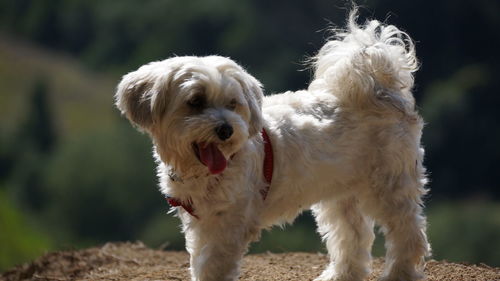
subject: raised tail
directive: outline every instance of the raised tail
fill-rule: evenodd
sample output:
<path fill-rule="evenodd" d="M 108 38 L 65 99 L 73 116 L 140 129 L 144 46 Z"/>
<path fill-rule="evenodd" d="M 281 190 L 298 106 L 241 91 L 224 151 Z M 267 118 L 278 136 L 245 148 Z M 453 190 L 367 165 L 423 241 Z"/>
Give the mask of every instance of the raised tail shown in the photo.
<path fill-rule="evenodd" d="M 396 109 L 407 113 L 414 112 L 414 100 L 411 90 L 414 83 L 413 74 L 418 68 L 414 45 L 410 37 L 404 32 L 392 25 L 385 25 L 375 20 L 369 21 L 363 26 L 356 23 L 358 9 L 354 9 L 350 14 L 346 30 L 335 30 L 332 36 L 313 59 L 314 71 L 314 78 L 309 87 L 310 92 L 329 92 L 337 97 L 339 105 L 352 108 L 361 108 L 369 110 L 384 111 Z"/>

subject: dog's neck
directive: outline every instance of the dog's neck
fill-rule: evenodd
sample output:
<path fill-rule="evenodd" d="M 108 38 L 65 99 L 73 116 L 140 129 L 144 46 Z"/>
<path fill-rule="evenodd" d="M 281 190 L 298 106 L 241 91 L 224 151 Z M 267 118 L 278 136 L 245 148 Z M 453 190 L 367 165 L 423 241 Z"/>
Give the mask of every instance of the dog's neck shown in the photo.
<path fill-rule="evenodd" d="M 168 203 L 173 207 L 181 207 L 194 217 L 199 218 L 196 214 L 194 202 L 198 201 L 193 198 L 194 195 L 201 196 L 200 192 L 193 193 L 192 188 L 199 188 L 200 185 L 207 187 L 203 189 L 206 192 L 215 192 L 214 187 L 220 189 L 220 184 L 225 180 L 224 173 L 213 175 L 205 171 L 205 173 L 197 176 L 183 177 L 178 174 L 173 167 L 168 167 L 167 174 L 170 183 L 166 189 L 162 189 L 166 195 Z M 263 128 L 259 140 L 260 145 L 263 145 L 263 157 L 260 158 L 262 165 L 262 173 L 264 180 L 262 187 L 259 183 L 258 191 L 264 201 L 267 197 L 273 175 L 273 164 L 274 158 L 272 146 L 270 138 L 265 130 Z M 239 160 L 249 160 L 250 157 L 242 151 Z M 231 172 L 227 175 L 231 178 Z M 205 199 L 210 197 L 206 197 L 202 195 Z"/>
<path fill-rule="evenodd" d="M 200 175 L 192 174 L 182 175 L 177 172 L 174 167 L 170 166 L 168 169 L 168 173 L 167 174 L 169 178 L 172 182 L 183 184 L 188 181 L 198 179 L 201 177 L 207 177 L 211 175 L 208 172 L 203 175 L 204 174 Z"/>

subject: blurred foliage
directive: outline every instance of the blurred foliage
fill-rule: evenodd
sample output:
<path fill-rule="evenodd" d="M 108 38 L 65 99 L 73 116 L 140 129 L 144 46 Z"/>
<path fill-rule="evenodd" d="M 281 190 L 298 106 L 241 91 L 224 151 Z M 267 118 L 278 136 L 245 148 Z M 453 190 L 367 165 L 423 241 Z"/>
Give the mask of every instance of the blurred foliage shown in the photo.
<path fill-rule="evenodd" d="M 273 252 L 305 251 L 314 252 L 326 252 L 326 248 L 322 242 L 320 236 L 316 232 L 316 227 L 314 219 L 310 211 L 306 211 L 298 217 L 292 225 L 276 226 L 269 230 L 262 231 L 262 235 L 260 240 L 252 244 L 250 248 L 250 253 L 255 253 L 268 251 Z"/>
<path fill-rule="evenodd" d="M 491 196 L 497 200 L 500 196 L 500 190 L 495 175 L 498 169 L 498 159 L 500 159 L 500 131 L 496 124 L 500 124 L 500 115 L 497 109 L 500 104 L 500 95 L 493 90 L 500 84 L 497 78 L 493 76 L 494 70 L 485 65 L 469 65 L 459 69 L 446 79 L 433 82 L 426 92 L 422 104 L 422 113 L 428 124 L 424 133 L 423 141 L 427 151 L 426 163 L 430 172 L 433 197 L 452 199 L 450 198 L 466 198 L 471 195 Z"/>
<path fill-rule="evenodd" d="M 185 0 L 124 0 L 119 2 L 108 0 L 17 0 L 0 2 L 0 269 L 36 256 L 44 250 L 89 245 L 114 240 L 143 240 L 152 247 L 181 250 L 184 243 L 177 218 L 165 214 L 168 206 L 157 188 L 149 138 L 136 132 L 113 107 L 113 90 L 120 76 L 147 62 L 177 55 L 200 55 L 217 54 L 229 56 L 242 64 L 265 85 L 267 93 L 305 88 L 311 76 L 302 62 L 320 48 L 327 34 L 328 21 L 343 25 L 350 1 L 302 0 Z M 374 17 L 402 27 L 415 39 L 421 66 L 416 78 L 415 96 L 427 124 L 423 137 L 432 193 L 428 199 L 429 233 L 436 258 L 456 261 L 483 262 L 499 266 L 500 209 L 500 190 L 496 178 L 497 162 L 500 156 L 499 104 L 497 66 L 500 62 L 499 47 L 500 3 L 486 0 L 471 2 L 465 0 L 421 1 L 372 0 L 362 2 L 361 18 Z M 298 217 L 294 225 L 263 232 L 261 241 L 252 245 L 250 252 L 273 251 L 325 251 L 309 212 Z M 374 246 L 375 255 L 383 255 L 383 240 L 379 235 Z"/>
<path fill-rule="evenodd" d="M 51 247 L 50 239 L 42 232 L 27 218 L 23 215 L 21 211 L 13 205 L 4 191 L 0 188 L 0 243 L 1 247 L 0 256 L 0 271 L 8 268 L 18 263 L 35 258 Z"/>
<path fill-rule="evenodd" d="M 185 250 L 185 243 L 184 236 L 181 231 L 181 223 L 178 217 L 171 214 L 167 215 L 166 212 L 168 205 L 164 205 L 164 210 L 166 211 L 159 212 L 155 215 L 151 217 L 137 238 L 149 246 L 155 248 L 174 250 Z"/>
<path fill-rule="evenodd" d="M 161 207 L 163 201 L 156 190 L 155 169 L 147 138 L 138 134 L 131 134 L 126 123 L 121 121 L 115 128 L 104 131 L 96 131 L 75 139 L 70 139 L 61 145 L 55 155 L 47 164 L 44 170 L 46 176 L 45 185 L 47 219 L 53 227 L 68 231 L 72 237 L 88 237 L 100 241 L 133 239 L 144 226 L 144 222 Z"/>
<path fill-rule="evenodd" d="M 427 212 L 429 220 L 428 234 L 433 246 L 433 258 L 439 260 L 443 259 L 456 262 L 484 263 L 494 266 L 500 266 L 500 223 L 500 204 L 488 202 L 483 200 L 469 200 L 471 201 L 447 202 L 442 202 L 431 207 Z"/>

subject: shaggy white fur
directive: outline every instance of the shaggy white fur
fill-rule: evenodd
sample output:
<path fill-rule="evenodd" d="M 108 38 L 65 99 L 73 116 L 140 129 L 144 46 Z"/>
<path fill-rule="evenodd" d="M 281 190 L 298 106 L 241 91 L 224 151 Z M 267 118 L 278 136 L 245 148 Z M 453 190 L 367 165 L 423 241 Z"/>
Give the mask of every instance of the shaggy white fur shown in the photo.
<path fill-rule="evenodd" d="M 153 140 L 162 192 L 194 207 L 195 218 L 180 207 L 174 208 L 182 220 L 187 249 L 190 254 L 192 281 L 237 280 L 239 272 L 240 261 L 250 242 L 258 239 L 262 229 L 293 220 L 303 210 L 311 208 L 316 218 L 319 232 L 326 242 L 331 261 L 324 272 L 315 280 L 363 280 L 370 272 L 374 222 L 381 225 L 386 238 L 386 269 L 380 280 L 408 281 L 422 278 L 424 257 L 431 252 L 426 236 L 426 221 L 422 211 L 426 180 L 420 139 L 423 122 L 416 111 L 412 94 L 413 73 L 418 67 L 411 38 L 393 26 L 371 21 L 360 27 L 355 22 L 356 13 L 352 11 L 346 31 L 338 32 L 320 50 L 314 61 L 314 78 L 307 90 L 263 97 L 260 83 L 232 60 L 220 56 L 198 57 L 176 57 L 148 64 L 124 76 L 116 92 L 116 105 L 134 124 L 149 134 Z M 274 173 L 268 196 L 264 201 L 259 191 L 266 185 L 263 173 L 264 145 L 260 130 L 266 128 L 271 140 L 274 154 Z"/>

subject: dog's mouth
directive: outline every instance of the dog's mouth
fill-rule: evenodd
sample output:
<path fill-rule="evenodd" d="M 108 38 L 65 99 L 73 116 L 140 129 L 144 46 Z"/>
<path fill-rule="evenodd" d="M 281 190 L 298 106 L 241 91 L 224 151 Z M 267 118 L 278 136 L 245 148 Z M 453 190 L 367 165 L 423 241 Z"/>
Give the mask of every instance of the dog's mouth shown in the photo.
<path fill-rule="evenodd" d="M 192 144 L 194 152 L 200 162 L 206 166 L 207 166 L 211 174 L 218 174 L 224 171 L 227 165 L 227 161 L 225 157 L 221 151 L 220 151 L 215 143 L 208 143 L 202 142 L 200 143 L 194 143 Z"/>

